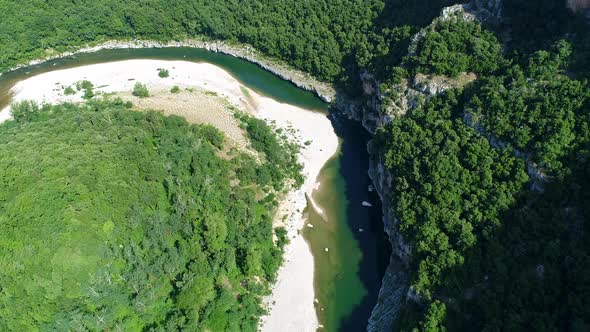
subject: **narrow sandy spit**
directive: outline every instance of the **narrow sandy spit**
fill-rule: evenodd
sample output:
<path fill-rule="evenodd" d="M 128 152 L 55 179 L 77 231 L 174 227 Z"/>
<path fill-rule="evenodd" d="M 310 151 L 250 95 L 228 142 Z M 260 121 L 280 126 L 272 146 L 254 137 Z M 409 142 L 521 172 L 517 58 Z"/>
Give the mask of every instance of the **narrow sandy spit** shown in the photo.
<path fill-rule="evenodd" d="M 307 243 L 299 232 L 304 225 L 303 211 L 306 206 L 306 194 L 310 195 L 316 185 L 316 179 L 322 167 L 338 150 L 338 139 L 326 115 L 281 103 L 243 88 L 237 80 L 220 68 L 210 64 L 181 61 L 142 60 L 124 61 L 85 66 L 45 73 L 19 82 L 13 89 L 14 101 L 27 100 L 34 100 L 42 103 L 77 102 L 81 101 L 82 91 L 70 96 L 64 95 L 64 88 L 82 80 L 89 80 L 94 84 L 96 92 L 125 94 L 131 91 L 136 82 L 146 84 L 150 90 L 164 90 L 176 85 L 182 88 L 198 88 L 216 93 L 242 109 L 249 108 L 254 116 L 271 122 L 287 131 L 292 131 L 296 140 L 303 145 L 307 141 L 312 143 L 303 148 L 299 157 L 304 167 L 305 182 L 301 189 L 290 192 L 280 205 L 276 223 L 285 225 L 291 242 L 287 247 L 284 256 L 285 262 L 279 272 L 278 280 L 273 289 L 273 294 L 265 300 L 269 308 L 269 315 L 262 318 L 260 331 L 316 331 L 318 324 L 314 303 L 314 291 L 313 286 L 314 266 L 313 257 Z M 170 70 L 170 77 L 162 78 L 158 76 L 158 68 Z M 10 118 L 8 107 L 0 112 L 0 122 Z"/>

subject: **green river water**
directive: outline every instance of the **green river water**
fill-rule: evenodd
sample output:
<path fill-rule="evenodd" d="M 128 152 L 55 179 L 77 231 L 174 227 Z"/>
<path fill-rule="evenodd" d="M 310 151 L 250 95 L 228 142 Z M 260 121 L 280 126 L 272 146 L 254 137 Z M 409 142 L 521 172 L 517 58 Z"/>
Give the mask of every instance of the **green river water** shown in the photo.
<path fill-rule="evenodd" d="M 341 140 L 339 151 L 323 168 L 318 179 L 320 186 L 311 196 L 322 210 L 322 215 L 309 206 L 305 211 L 307 222 L 315 227 L 304 227 L 303 233 L 310 246 L 315 262 L 314 285 L 318 302 L 316 308 L 320 322 L 324 327 L 321 331 L 361 331 L 365 329 L 367 320 L 375 303 L 389 255 L 380 214 L 380 208 L 377 197 L 366 189 L 371 183 L 367 175 L 368 163 L 366 144 L 368 136 L 356 122 L 337 116 L 330 115 L 334 127 Z M 314 95 L 299 88 L 252 63 L 232 57 L 199 49 L 183 48 L 165 48 L 161 49 L 134 49 L 106 50 L 55 60 L 42 64 L 20 69 L 0 76 L 0 110 L 9 104 L 11 99 L 10 89 L 17 82 L 32 76 L 49 71 L 105 62 L 134 59 L 180 60 L 209 63 L 223 68 L 243 84 L 260 94 L 270 97 L 278 101 L 321 112 L 328 116 L 328 106 Z M 364 200 L 375 205 L 371 209 L 361 205 Z"/>

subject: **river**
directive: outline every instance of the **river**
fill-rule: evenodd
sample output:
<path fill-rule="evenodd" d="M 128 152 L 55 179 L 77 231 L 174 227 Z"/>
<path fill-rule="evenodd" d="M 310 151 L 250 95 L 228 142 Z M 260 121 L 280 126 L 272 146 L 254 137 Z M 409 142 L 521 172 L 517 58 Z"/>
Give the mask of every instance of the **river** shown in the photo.
<path fill-rule="evenodd" d="M 376 302 L 383 275 L 389 261 L 389 250 L 381 219 L 381 209 L 377 195 L 369 190 L 370 180 L 367 175 L 368 157 L 366 146 L 368 135 L 358 123 L 335 115 L 328 115 L 328 105 L 312 94 L 299 88 L 252 63 L 233 57 L 200 49 L 184 48 L 165 48 L 161 49 L 130 49 L 106 50 L 59 59 L 42 64 L 24 68 L 0 76 L 0 110 L 11 102 L 10 88 L 18 82 L 29 77 L 50 71 L 106 62 L 135 59 L 179 60 L 210 63 L 224 69 L 246 86 L 260 94 L 282 102 L 323 113 L 330 117 L 335 130 L 340 139 L 339 151 L 323 168 L 318 178 L 319 187 L 314 191 L 311 198 L 323 212 L 316 211 L 309 203 L 306 210 L 307 222 L 314 227 L 304 227 L 304 236 L 309 244 L 315 260 L 314 286 L 317 300 L 316 309 L 320 324 L 324 326 L 323 331 L 363 331 L 372 309 Z M 373 207 L 363 206 L 362 202 L 369 202 Z"/>

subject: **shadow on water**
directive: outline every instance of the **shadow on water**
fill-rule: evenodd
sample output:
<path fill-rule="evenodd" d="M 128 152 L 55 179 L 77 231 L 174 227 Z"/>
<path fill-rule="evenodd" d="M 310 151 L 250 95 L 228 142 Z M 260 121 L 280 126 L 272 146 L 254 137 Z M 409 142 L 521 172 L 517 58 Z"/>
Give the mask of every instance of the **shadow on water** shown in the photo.
<path fill-rule="evenodd" d="M 360 331 L 365 330 L 372 310 L 376 303 L 381 285 L 381 280 L 389 263 L 391 249 L 383 226 L 381 204 L 376 191 L 369 192 L 368 187 L 372 184 L 367 172 L 369 165 L 369 156 L 367 150 L 367 142 L 371 137 L 358 122 L 338 115 L 331 115 L 330 118 L 337 135 L 342 138 L 340 161 L 340 172 L 345 181 L 345 195 L 349 203 L 346 210 L 347 223 L 360 247 L 362 257 L 357 273 L 367 293 L 353 311 L 341 321 L 339 331 Z M 368 207 L 361 205 L 363 201 L 369 202 L 374 206 Z"/>

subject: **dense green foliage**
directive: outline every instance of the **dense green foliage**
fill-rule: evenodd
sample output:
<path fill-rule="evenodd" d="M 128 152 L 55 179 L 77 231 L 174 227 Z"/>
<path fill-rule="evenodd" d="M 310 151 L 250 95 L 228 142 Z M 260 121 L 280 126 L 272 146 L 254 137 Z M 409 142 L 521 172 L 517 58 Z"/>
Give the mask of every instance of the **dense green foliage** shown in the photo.
<path fill-rule="evenodd" d="M 69 86 L 64 89 L 64 94 L 67 95 L 74 95 L 76 93 L 74 89 L 70 86 Z"/>
<path fill-rule="evenodd" d="M 402 60 L 407 54 L 408 48 L 414 35 L 423 27 L 430 24 L 434 18 L 438 16 L 443 7 L 457 3 L 457 1 L 449 0 L 416 0 L 412 1 L 402 0 L 389 0 L 384 2 L 384 8 L 375 20 L 366 42 L 360 43 L 355 51 L 355 60 L 358 66 L 370 70 L 381 82 L 390 81 L 392 75 L 397 69 Z"/>
<path fill-rule="evenodd" d="M 45 55 L 45 50 L 62 51 L 78 48 L 87 43 L 107 40 L 136 38 L 166 40 L 200 36 L 248 43 L 267 54 L 287 61 L 296 67 L 311 73 L 322 79 L 333 79 L 341 75 L 343 59 L 351 54 L 359 41 L 364 40 L 373 19 L 382 8 L 383 4 L 380 0 L 263 1 L 252 0 L 202 1 L 137 0 L 131 1 L 113 0 L 95 1 L 56 0 L 49 2 L 42 0 L 0 0 L 0 11 L 4 14 L 0 23 L 0 44 L 2 48 L 0 55 L 0 72 L 25 61 Z"/>
<path fill-rule="evenodd" d="M 476 123 L 480 123 L 487 132 L 520 150 L 532 154 L 532 160 L 549 171 L 558 171 L 564 167 L 560 160 L 576 149 L 584 134 L 581 130 L 587 122 L 587 111 L 584 107 L 590 102 L 590 92 L 585 82 L 570 79 L 563 72 L 564 65 L 571 53 L 569 44 L 563 41 L 553 53 L 541 51 L 531 56 L 525 67 L 515 66 L 509 69 L 505 74 L 482 79 L 471 93 L 473 95 L 467 111 Z"/>
<path fill-rule="evenodd" d="M 475 22 L 460 20 L 437 21 L 433 26 L 428 28 L 415 46 L 416 50 L 409 58 L 409 66 L 417 72 L 456 76 L 463 72 L 474 72 L 478 74 L 491 73 L 498 69 L 503 60 L 501 46 L 493 33 L 482 28 L 481 24 Z"/>
<path fill-rule="evenodd" d="M 0 297 L 0 331 L 71 330 L 177 331 L 255 331 L 261 312 L 261 296 L 267 294 L 281 262 L 282 247 L 287 241 L 283 229 L 277 232 L 278 244 L 273 243 L 272 220 L 276 205 L 273 178 L 267 185 L 241 177 L 239 169 L 255 162 L 249 155 L 234 151 L 226 159 L 219 156 L 224 146 L 223 134 L 210 126 L 188 125 L 184 119 L 175 116 L 165 117 L 155 112 L 131 112 L 122 101 L 94 100 L 78 105 L 39 106 L 25 101 L 14 106 L 13 113 L 15 120 L 0 125 Z"/>
<path fill-rule="evenodd" d="M 411 289 L 421 300 L 409 302 L 401 313 L 402 329 L 433 331 L 563 330 L 584 331 L 590 327 L 589 292 L 589 196 L 583 187 L 589 181 L 590 87 L 581 68 L 583 54 L 587 55 L 587 28 L 568 23 L 570 35 L 557 32 L 535 43 L 518 39 L 513 41 L 514 52 L 504 56 L 495 37 L 474 23 L 438 22 L 417 44 L 413 54 L 397 59 L 404 75 L 419 72 L 454 75 L 453 69 L 459 64 L 460 71 L 475 71 L 480 79 L 462 91 L 449 91 L 439 96 L 420 101 L 418 106 L 378 131 L 376 137 L 381 156 L 392 175 L 392 204 L 399 219 L 399 230 L 413 247 L 410 265 Z M 509 22 L 515 30 L 536 20 L 542 25 L 543 19 L 524 13 L 527 21 Z M 392 69 L 389 80 L 391 84 L 399 81 L 399 75 Z M 567 37 L 570 41 L 558 41 L 554 36 Z M 571 14 L 555 16 L 574 20 Z M 506 1 L 509 10 L 517 1 Z M 544 48 L 532 54 L 527 50 Z M 480 42 L 484 47 L 470 47 Z"/>
<path fill-rule="evenodd" d="M 486 139 L 462 122 L 462 113 L 457 113 L 458 102 L 452 92 L 443 98 L 433 98 L 404 117 L 395 118 L 390 126 L 377 131 L 376 139 L 383 152 L 386 167 L 392 170 L 394 178 L 392 185 L 396 215 L 400 220 L 399 228 L 407 240 L 415 244 L 414 259 L 416 274 L 413 288 L 428 299 L 432 297 L 431 291 L 446 280 L 445 272 L 464 263 L 465 253 L 477 244 L 477 239 L 489 236 L 500 224 L 500 213 L 515 204 L 515 194 L 519 192 L 528 179 L 524 167 L 524 162 L 513 157 L 506 151 L 499 151 L 492 148 Z"/>
<path fill-rule="evenodd" d="M 165 69 L 159 69 L 158 72 L 158 76 L 162 78 L 164 78 L 169 77 L 170 73 L 169 74 L 169 70 Z"/>
<path fill-rule="evenodd" d="M 503 218 L 503 226 L 492 238 L 484 240 L 481 251 L 476 251 L 466 259 L 466 266 L 454 272 L 460 282 L 447 289 L 445 293 L 458 301 L 453 304 L 447 303 L 449 317 L 443 320 L 450 330 L 483 330 L 586 331 L 590 328 L 589 277 L 590 263 L 588 239 L 590 212 L 590 197 L 585 187 L 590 179 L 589 145 L 586 137 L 583 148 L 577 150 L 572 158 L 575 163 L 563 170 L 574 174 L 546 184 L 544 193 L 526 191 L 519 206 L 507 212 Z"/>
<path fill-rule="evenodd" d="M 240 119 L 243 123 L 250 139 L 252 145 L 255 150 L 264 154 L 267 163 L 267 167 L 259 168 L 256 171 L 256 177 L 258 182 L 265 183 L 271 181 L 276 184 L 280 184 L 285 177 L 288 177 L 295 180 L 295 186 L 301 186 L 304 180 L 301 174 L 302 166 L 297 160 L 296 156 L 298 151 L 298 146 L 294 144 L 279 139 L 274 131 L 265 121 L 244 115 L 239 115 Z"/>
<path fill-rule="evenodd" d="M 146 98 L 150 96 L 148 89 L 146 85 L 139 82 L 137 82 L 134 86 L 132 93 L 132 95 L 141 98 Z"/>

